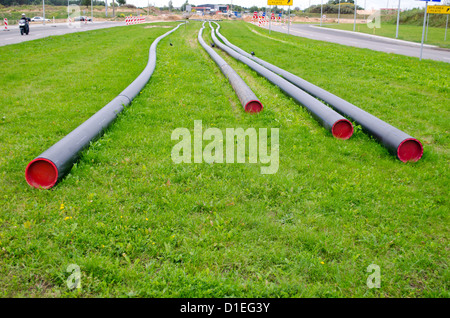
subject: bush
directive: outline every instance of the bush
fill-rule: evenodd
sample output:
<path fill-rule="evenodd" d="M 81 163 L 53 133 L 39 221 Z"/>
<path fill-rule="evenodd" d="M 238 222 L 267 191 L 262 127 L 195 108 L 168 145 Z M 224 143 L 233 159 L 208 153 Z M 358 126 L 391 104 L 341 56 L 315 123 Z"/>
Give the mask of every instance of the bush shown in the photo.
<path fill-rule="evenodd" d="M 336 15 L 339 11 L 339 5 L 336 5 L 326 4 L 322 6 L 322 10 L 323 14 L 329 13 L 327 14 L 336 13 Z M 340 7 L 340 13 L 343 14 L 353 14 L 354 12 L 354 5 L 352 4 L 341 4 Z M 321 11 L 321 6 L 319 5 L 314 5 L 305 10 L 305 12 L 310 13 L 320 13 Z M 360 9 L 359 6 L 358 9 Z"/>
<path fill-rule="evenodd" d="M 414 8 L 415 9 L 408 10 L 400 13 L 400 21 L 399 19 L 400 24 L 405 24 L 422 26 L 424 18 L 424 9 Z M 429 21 L 429 26 L 434 27 L 445 27 L 446 21 L 446 15 L 436 14 L 431 14 Z M 396 24 L 397 19 L 397 15 L 391 15 L 389 16 L 385 16 L 383 20 L 389 23 Z"/>

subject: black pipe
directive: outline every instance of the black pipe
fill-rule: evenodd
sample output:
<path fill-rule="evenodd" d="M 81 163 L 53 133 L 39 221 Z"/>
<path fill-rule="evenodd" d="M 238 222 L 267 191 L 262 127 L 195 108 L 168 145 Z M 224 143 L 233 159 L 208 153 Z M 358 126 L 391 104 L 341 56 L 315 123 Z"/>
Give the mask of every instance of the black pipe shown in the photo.
<path fill-rule="evenodd" d="M 71 132 L 40 155 L 34 159 L 27 165 L 25 173 L 26 180 L 31 187 L 48 189 L 52 187 L 70 171 L 80 152 L 90 144 L 90 142 L 100 136 L 103 132 L 114 120 L 121 111 L 127 106 L 146 84 L 150 78 L 155 68 L 156 62 L 156 47 L 159 41 L 176 30 L 181 24 L 173 29 L 157 38 L 150 47 L 149 54 L 149 60 L 144 70 L 131 84 L 109 103 Z"/>
<path fill-rule="evenodd" d="M 214 28 L 212 28 L 211 35 L 215 44 L 220 48 L 236 59 L 247 65 L 259 74 L 267 79 L 283 91 L 309 110 L 309 111 L 327 130 L 331 131 L 334 137 L 341 139 L 347 139 L 351 137 L 353 133 L 353 125 L 345 118 L 318 100 L 291 83 L 257 63 L 233 50 L 219 41 L 214 34 Z"/>
<path fill-rule="evenodd" d="M 368 132 L 381 142 L 385 147 L 399 159 L 404 162 L 409 161 L 417 161 L 423 156 L 423 146 L 419 141 L 411 136 L 341 98 L 291 73 L 254 56 L 244 51 L 238 47 L 230 43 L 219 31 L 220 25 L 216 23 L 218 26 L 216 32 L 225 44 L 241 54 L 255 61 L 270 70 L 280 75 L 287 80 L 310 94 L 324 101 L 330 105 L 337 111 L 343 115 L 350 118 L 360 125 L 364 130 Z"/>
<path fill-rule="evenodd" d="M 227 77 L 229 81 L 236 93 L 245 111 L 253 113 L 260 112 L 263 108 L 262 104 L 253 92 L 237 73 L 210 47 L 205 43 L 202 37 L 202 32 L 204 28 L 204 21 L 202 27 L 199 31 L 198 40 L 201 45 L 220 68 L 223 74 Z"/>

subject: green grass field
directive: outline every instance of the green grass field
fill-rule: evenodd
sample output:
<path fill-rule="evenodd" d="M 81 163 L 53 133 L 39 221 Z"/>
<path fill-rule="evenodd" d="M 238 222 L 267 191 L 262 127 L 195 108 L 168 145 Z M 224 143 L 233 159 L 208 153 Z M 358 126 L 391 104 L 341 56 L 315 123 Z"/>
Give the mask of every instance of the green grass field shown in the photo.
<path fill-rule="evenodd" d="M 428 27 L 428 34 L 424 43 L 438 46 L 444 48 L 450 48 L 450 30 L 447 31 L 447 37 L 445 41 L 445 28 L 433 27 Z M 373 29 L 368 27 L 367 24 L 362 24 L 356 25 L 356 31 L 359 32 L 392 38 L 395 38 L 397 28 L 396 24 L 382 23 L 380 28 L 375 28 L 375 34 Z M 398 39 L 403 40 L 421 43 L 422 37 L 423 26 L 409 25 L 404 25 L 400 24 L 399 27 Z M 353 31 L 353 24 L 335 24 L 333 25 L 327 25 L 323 26 L 342 30 Z"/>
<path fill-rule="evenodd" d="M 24 179 L 25 166 L 30 161 L 71 131 L 120 93 L 145 67 L 151 42 L 169 29 L 137 25 L 70 34 L 0 47 L 0 205 L 0 297 L 449 297 L 448 226 L 450 64 L 348 47 L 271 32 L 240 22 L 223 22 L 221 31 L 231 42 L 344 98 L 419 139 L 424 145 L 424 157 L 416 163 L 402 163 L 357 126 L 353 137 L 345 141 L 334 139 L 308 112 L 246 66 L 219 52 L 251 87 L 264 105 L 263 112 L 253 115 L 245 114 L 228 81 L 196 40 L 200 22 L 191 22 L 159 43 L 156 69 L 149 83 L 107 131 L 85 151 L 68 176 L 50 191 L 31 188 Z M 277 174 L 260 174 L 261 164 L 173 164 L 170 151 L 177 142 L 170 139 L 173 129 L 184 127 L 193 131 L 194 120 L 202 120 L 203 128 L 280 128 L 280 165 Z M 81 272 L 81 289 L 68 289 L 69 264 L 79 265 Z M 380 266 L 381 287 L 369 289 L 366 283 L 371 263 Z M 204 39 L 209 42 L 209 28 L 205 28 Z"/>

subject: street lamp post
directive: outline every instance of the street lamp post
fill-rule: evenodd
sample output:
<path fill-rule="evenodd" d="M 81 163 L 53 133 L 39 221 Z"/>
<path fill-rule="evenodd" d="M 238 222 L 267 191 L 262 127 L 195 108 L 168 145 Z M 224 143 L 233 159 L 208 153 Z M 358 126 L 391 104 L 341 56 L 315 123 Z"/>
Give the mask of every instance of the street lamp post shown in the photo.
<path fill-rule="evenodd" d="M 338 23 L 339 25 L 340 17 L 340 0 L 339 0 L 338 9 Z"/>
<path fill-rule="evenodd" d="M 399 24 L 400 10 L 400 6 L 401 0 L 399 0 L 398 5 L 397 20 L 396 34 L 396 38 L 398 38 Z"/>
<path fill-rule="evenodd" d="M 356 17 L 357 5 L 357 1 L 355 0 L 354 5 L 354 22 L 353 31 L 355 31 L 356 27 Z"/>
<path fill-rule="evenodd" d="M 420 60 L 422 59 L 422 55 L 424 39 L 426 23 L 427 15 L 428 1 L 426 1 L 426 3 L 424 15 L 423 29 L 422 36 L 421 44 L 420 55 Z"/>
<path fill-rule="evenodd" d="M 45 25 L 45 0 L 43 0 L 43 25 Z"/>
<path fill-rule="evenodd" d="M 323 0 L 321 0 L 321 13 L 320 22 L 320 26 L 322 26 L 323 14 Z"/>

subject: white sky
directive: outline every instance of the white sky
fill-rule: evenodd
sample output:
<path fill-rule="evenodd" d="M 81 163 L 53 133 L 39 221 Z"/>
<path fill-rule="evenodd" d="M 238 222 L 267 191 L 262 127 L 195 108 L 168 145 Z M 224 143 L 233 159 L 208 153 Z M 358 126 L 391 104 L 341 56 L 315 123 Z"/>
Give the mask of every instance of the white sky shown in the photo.
<path fill-rule="evenodd" d="M 249 7 L 255 5 L 259 7 L 266 6 L 267 8 L 267 0 L 204 0 L 206 1 L 198 0 L 189 0 L 190 4 L 198 5 L 203 4 L 223 4 L 230 3 L 242 6 Z M 365 7 L 368 9 L 391 8 L 398 8 L 398 0 L 356 0 L 358 6 Z M 160 7 L 168 5 L 169 0 L 126 0 L 127 3 L 142 7 L 147 6 L 148 3 L 155 6 Z M 292 8 L 297 7 L 304 9 L 314 4 L 326 3 L 329 0 L 293 0 L 293 4 Z M 401 0 L 401 9 L 407 9 L 425 6 L 425 2 L 416 0 Z M 173 6 L 178 7 L 185 3 L 185 0 L 172 0 Z M 440 5 L 444 4 L 450 0 L 441 0 L 441 3 L 433 2 L 428 4 L 435 4 Z M 345 0 L 340 1 L 345 2 Z"/>

